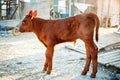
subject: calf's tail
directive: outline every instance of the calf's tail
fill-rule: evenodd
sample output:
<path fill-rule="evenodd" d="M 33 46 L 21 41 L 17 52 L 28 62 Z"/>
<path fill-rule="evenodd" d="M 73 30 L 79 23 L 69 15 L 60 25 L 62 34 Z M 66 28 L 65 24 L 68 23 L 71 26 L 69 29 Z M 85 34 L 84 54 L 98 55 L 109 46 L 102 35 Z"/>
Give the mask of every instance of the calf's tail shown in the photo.
<path fill-rule="evenodd" d="M 95 32 L 95 39 L 98 43 L 99 37 L 98 39 L 99 35 L 98 33 L 99 29 L 100 23 L 98 16 L 96 14 L 90 13 L 89 16 L 93 17 L 95 24 L 96 27 Z"/>
<path fill-rule="evenodd" d="M 98 39 L 99 36 L 99 32 L 98 34 L 99 30 L 100 22 L 98 16 L 96 15 L 94 15 L 96 24 L 96 29 L 95 38 L 98 43 L 99 37 Z"/>

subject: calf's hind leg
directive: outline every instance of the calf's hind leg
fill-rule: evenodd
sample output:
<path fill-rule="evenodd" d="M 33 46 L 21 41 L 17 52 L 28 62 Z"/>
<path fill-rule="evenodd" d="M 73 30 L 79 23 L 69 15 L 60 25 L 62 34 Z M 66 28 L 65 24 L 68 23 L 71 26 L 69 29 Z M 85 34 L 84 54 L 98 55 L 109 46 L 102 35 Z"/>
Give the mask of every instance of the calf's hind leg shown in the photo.
<path fill-rule="evenodd" d="M 82 70 L 82 75 L 86 75 L 87 73 L 88 70 L 89 72 L 90 61 L 91 63 L 91 56 L 89 52 L 91 52 L 89 50 L 89 46 L 88 48 L 87 44 L 85 44 L 86 52 L 86 62 L 83 72 Z"/>
<path fill-rule="evenodd" d="M 98 60 L 97 61 L 98 57 L 98 47 L 94 44 L 93 43 L 93 48 L 91 53 L 92 63 L 93 66 L 92 71 L 91 77 L 94 78 L 95 77 L 97 72 Z"/>
<path fill-rule="evenodd" d="M 86 52 L 86 64 L 82 73 L 82 75 L 85 75 L 89 69 L 89 66 L 92 59 L 92 66 L 93 64 L 92 68 L 92 72 L 91 76 L 92 78 L 96 77 L 97 70 L 98 60 L 97 62 L 98 54 L 97 56 L 98 52 L 98 49 L 94 42 L 92 41 L 94 40 L 89 40 L 85 42 Z"/>

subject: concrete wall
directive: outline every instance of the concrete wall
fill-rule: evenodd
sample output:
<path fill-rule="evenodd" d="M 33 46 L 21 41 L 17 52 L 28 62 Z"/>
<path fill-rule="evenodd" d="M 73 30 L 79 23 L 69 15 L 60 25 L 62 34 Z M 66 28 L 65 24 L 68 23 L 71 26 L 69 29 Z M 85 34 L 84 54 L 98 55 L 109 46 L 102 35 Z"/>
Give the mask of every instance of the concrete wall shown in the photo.
<path fill-rule="evenodd" d="M 48 1 L 38 2 L 21 2 L 20 12 L 21 18 L 25 18 L 23 17 L 28 14 L 30 10 L 37 10 L 38 12 L 38 17 L 45 18 L 49 18 L 50 6 L 50 0 L 46 0 Z"/>

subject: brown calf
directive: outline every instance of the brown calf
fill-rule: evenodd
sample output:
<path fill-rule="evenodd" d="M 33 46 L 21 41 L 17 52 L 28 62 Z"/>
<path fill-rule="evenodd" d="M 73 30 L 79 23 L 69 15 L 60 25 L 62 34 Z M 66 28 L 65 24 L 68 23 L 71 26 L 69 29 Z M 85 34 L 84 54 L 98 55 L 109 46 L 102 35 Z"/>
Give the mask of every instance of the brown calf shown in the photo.
<path fill-rule="evenodd" d="M 26 15 L 26 16 L 23 20 L 19 30 L 21 32 L 34 32 L 37 36 L 40 41 L 45 45 L 47 49 L 46 50 L 46 60 L 44 66 L 44 71 L 47 71 L 48 74 L 50 74 L 52 69 L 52 63 L 54 48 L 55 45 L 60 43 L 67 42 L 76 41 L 76 39 L 80 39 L 85 43 L 86 51 L 86 63 L 84 69 L 82 73 L 82 75 L 85 75 L 89 69 L 90 63 L 92 59 L 93 68 L 92 69 L 91 77 L 95 77 L 97 72 L 97 67 L 98 61 L 97 63 L 98 47 L 95 45 L 94 40 L 94 31 L 95 25 L 96 27 L 95 32 L 96 30 L 95 37 L 96 41 L 98 41 L 98 36 L 99 24 L 100 26 L 99 20 L 97 16 L 98 15 L 92 14 L 94 13 L 81 14 L 71 17 L 65 19 L 51 20 L 47 20 L 39 18 L 36 17 L 37 13 L 37 11 L 34 12 L 30 11 L 28 15 Z"/>

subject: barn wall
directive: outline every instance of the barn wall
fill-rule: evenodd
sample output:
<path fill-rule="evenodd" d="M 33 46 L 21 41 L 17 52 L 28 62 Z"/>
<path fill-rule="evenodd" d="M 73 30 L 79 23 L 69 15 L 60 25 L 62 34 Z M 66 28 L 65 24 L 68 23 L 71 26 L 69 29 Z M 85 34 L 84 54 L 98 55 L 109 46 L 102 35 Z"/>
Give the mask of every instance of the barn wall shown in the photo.
<path fill-rule="evenodd" d="M 107 24 L 111 27 L 112 26 L 119 25 L 119 20 L 120 22 L 119 18 L 120 14 L 120 0 L 98 0 L 98 4 L 97 2 L 98 6 L 98 8 L 97 13 L 100 19 L 102 25 L 100 26 L 107 27 L 109 27 L 105 24 Z M 110 19 L 107 19 L 108 18 Z"/>

